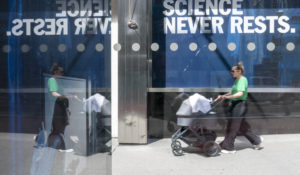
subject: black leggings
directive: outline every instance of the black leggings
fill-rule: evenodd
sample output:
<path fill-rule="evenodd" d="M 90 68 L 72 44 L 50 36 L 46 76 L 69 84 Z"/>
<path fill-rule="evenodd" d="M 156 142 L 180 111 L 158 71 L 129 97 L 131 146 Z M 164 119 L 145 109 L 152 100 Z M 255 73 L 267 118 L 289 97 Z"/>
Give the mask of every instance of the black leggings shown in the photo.
<path fill-rule="evenodd" d="M 237 101 L 233 101 L 227 113 L 227 115 L 229 118 L 227 124 L 227 126 L 224 140 L 220 145 L 223 149 L 232 150 L 234 149 L 234 142 L 237 135 L 242 135 L 246 137 L 252 144 L 256 145 L 260 143 L 261 142 L 260 138 L 251 131 L 251 128 L 249 124 L 245 119 L 245 115 L 247 111 L 247 102 L 245 101 L 239 100 Z"/>

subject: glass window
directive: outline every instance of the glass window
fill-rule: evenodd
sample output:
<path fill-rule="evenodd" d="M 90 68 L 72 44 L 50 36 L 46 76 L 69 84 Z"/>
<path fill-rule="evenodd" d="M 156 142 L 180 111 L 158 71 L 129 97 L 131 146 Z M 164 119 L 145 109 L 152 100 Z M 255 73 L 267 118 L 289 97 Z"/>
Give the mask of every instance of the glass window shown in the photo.
<path fill-rule="evenodd" d="M 4 150 L 6 159 L 2 161 L 5 166 L 1 170 L 3 174 L 42 174 L 88 174 L 95 171 L 105 174 L 111 174 L 111 163 L 110 154 L 111 150 L 110 117 L 110 96 L 110 27 L 111 17 L 109 0 L 68 1 L 62 0 L 51 1 L 47 0 L 40 0 L 28 1 L 6 1 L 1 3 L 1 29 L 0 76 L 1 132 L 0 136 L 1 146 Z M 87 157 L 92 154 L 95 158 Z"/>
<path fill-rule="evenodd" d="M 232 73 L 233 66 L 242 60 L 245 70 L 243 75 L 248 79 L 247 104 L 246 112 L 238 117 L 247 120 L 258 134 L 284 133 L 299 132 L 297 126 L 293 126 L 293 122 L 299 120 L 299 76 L 300 64 L 297 60 L 299 56 L 299 32 L 300 28 L 299 11 L 300 6 L 299 2 L 287 0 L 241 0 L 233 1 L 209 0 L 203 1 L 199 0 L 152 0 L 152 36 L 151 46 L 152 70 L 151 75 L 152 85 L 150 89 L 148 106 L 149 126 L 148 130 L 150 138 L 172 138 L 172 148 L 175 154 L 180 153 L 177 149 L 176 137 L 195 136 L 191 133 L 184 136 L 185 129 L 192 128 L 193 124 L 181 123 L 185 120 L 181 112 L 187 112 L 184 117 L 191 118 L 205 118 L 202 122 L 208 122 L 204 120 L 216 120 L 215 125 L 210 127 L 219 136 L 226 135 L 227 122 L 231 115 L 228 111 L 234 102 L 228 99 L 214 107 L 212 115 L 201 111 L 199 115 L 194 108 L 201 108 L 202 104 L 194 103 L 193 98 L 199 94 L 211 101 L 224 94 L 234 95 L 231 90 L 236 80 Z M 198 123 L 196 128 L 207 127 Z M 198 131 L 203 134 L 202 129 Z"/>
<path fill-rule="evenodd" d="M 249 81 L 249 87 L 299 87 L 299 71 L 300 65 L 296 60 L 299 53 L 299 39 L 300 22 L 298 18 L 299 14 L 299 3 L 294 1 L 273 1 L 269 0 L 257 1 L 235 1 L 231 3 L 224 1 L 159 1 L 153 0 L 152 27 L 153 43 L 158 43 L 160 47 L 159 51 L 153 52 L 153 65 L 152 82 L 153 87 L 164 87 L 171 88 L 175 87 L 196 88 L 210 87 L 213 88 L 218 88 L 230 87 L 233 80 L 230 72 L 231 66 L 235 64 L 239 61 L 243 61 L 245 68 L 245 75 Z"/>

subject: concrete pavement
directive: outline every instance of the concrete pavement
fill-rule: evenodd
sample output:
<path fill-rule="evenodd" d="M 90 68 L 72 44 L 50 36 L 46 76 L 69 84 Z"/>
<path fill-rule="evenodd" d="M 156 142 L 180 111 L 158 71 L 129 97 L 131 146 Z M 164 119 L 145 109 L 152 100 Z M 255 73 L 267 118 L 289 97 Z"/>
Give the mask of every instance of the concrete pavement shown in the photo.
<path fill-rule="evenodd" d="M 250 143 L 242 137 L 237 138 L 235 145 L 237 149 L 236 154 L 222 154 L 216 157 L 205 157 L 195 148 L 192 153 L 186 153 L 182 156 L 176 158 L 172 153 L 170 145 L 171 143 L 171 139 L 156 140 L 146 145 L 120 145 L 114 150 L 113 155 L 112 170 L 114 175 L 165 175 L 169 174 L 174 175 L 199 175 L 203 174 L 208 175 L 287 175 L 300 175 L 300 134 L 292 134 L 288 135 L 264 135 L 264 150 L 253 150 Z M 220 142 L 223 138 L 219 137 L 216 142 Z"/>
<path fill-rule="evenodd" d="M 250 143 L 242 137 L 239 137 L 236 142 L 237 153 L 233 154 L 223 154 L 216 157 L 204 157 L 198 149 L 192 149 L 193 153 L 186 153 L 182 156 L 176 158 L 172 153 L 170 145 L 172 139 L 151 140 L 149 144 L 145 145 L 119 145 L 115 147 L 112 156 L 112 162 L 109 155 L 100 153 L 90 156 L 84 156 L 76 155 L 76 152 L 70 153 L 61 153 L 55 150 L 49 148 L 37 149 L 33 148 L 33 134 L 18 134 L 0 133 L 0 155 L 1 153 L 0 164 L 0 175 L 30 174 L 34 169 L 35 174 L 41 175 L 45 174 L 66 174 L 71 175 L 76 174 L 85 175 L 102 174 L 109 175 L 111 170 L 111 163 L 112 165 L 112 175 L 197 175 L 201 174 L 210 175 L 300 175 L 300 134 L 274 135 L 264 135 L 264 149 L 257 151 L 252 149 Z M 51 168 L 51 173 L 43 170 Z M 221 141 L 222 137 L 218 137 L 217 142 Z"/>
<path fill-rule="evenodd" d="M 34 148 L 34 139 L 33 141 L 34 134 L 12 133 L 0 133 L 0 175 L 100 175 L 111 175 L 111 155 L 107 153 L 99 153 L 88 156 L 78 155 L 76 151 L 68 153 L 59 151 L 48 147 L 38 148 Z"/>

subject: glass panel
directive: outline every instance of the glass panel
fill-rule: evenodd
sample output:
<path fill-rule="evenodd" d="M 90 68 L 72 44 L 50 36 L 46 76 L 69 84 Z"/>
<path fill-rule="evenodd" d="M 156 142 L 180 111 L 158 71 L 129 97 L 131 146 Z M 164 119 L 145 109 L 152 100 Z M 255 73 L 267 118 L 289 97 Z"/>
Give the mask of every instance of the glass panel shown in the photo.
<path fill-rule="evenodd" d="M 93 174 L 97 173 L 104 174 L 111 174 L 111 156 L 110 89 L 110 23 L 111 19 L 110 6 L 110 0 L 98 0 L 74 1 L 58 0 L 54 1 L 46 0 L 27 0 L 23 1 L 10 1 L 2 2 L 0 16 L 1 24 L 0 81 L 1 131 L 0 140 L 6 159 L 2 161 L 4 166 L 1 170 L 3 174 Z"/>
<path fill-rule="evenodd" d="M 299 54 L 299 34 L 300 27 L 299 12 L 300 3 L 293 1 L 274 1 L 270 0 L 256 1 L 236 1 L 229 3 L 226 1 L 159 1 L 153 0 L 152 27 L 153 34 L 152 41 L 159 44 L 159 51 L 152 52 L 153 58 L 153 68 L 152 79 L 153 87 L 210 87 L 214 88 L 219 87 L 230 87 L 233 81 L 230 71 L 231 66 L 235 64 L 239 61 L 243 61 L 246 70 L 245 75 L 249 81 L 249 87 L 299 87 L 299 75 L 300 64 L 296 61 Z"/>
<path fill-rule="evenodd" d="M 300 46 L 299 34 L 300 26 L 299 13 L 300 3 L 292 0 L 241 0 L 233 1 L 211 0 L 152 0 L 152 31 L 151 44 L 152 84 L 148 96 L 148 131 L 150 139 L 165 138 L 157 141 L 149 146 L 172 147 L 168 149 L 176 156 L 183 155 L 189 158 L 181 158 L 188 161 L 197 153 L 204 156 L 220 156 L 211 160 L 224 160 L 223 155 L 217 154 L 216 147 L 224 150 L 231 151 L 237 150 L 246 154 L 248 149 L 259 149 L 262 142 L 260 135 L 269 138 L 269 146 L 276 143 L 279 134 L 299 133 L 300 115 L 299 106 L 299 77 L 300 63 L 297 59 L 300 54 L 298 47 Z M 239 61 L 243 62 L 245 69 L 243 76 L 248 80 L 247 88 L 238 88 L 241 76 L 236 76 L 235 72 L 242 69 L 235 66 Z M 282 164 L 293 156 L 281 160 L 279 155 L 270 154 L 270 158 L 278 160 Z M 278 146 L 273 150 L 286 153 L 295 151 Z M 219 103 L 212 101 L 223 94 L 223 102 Z M 297 139 L 295 135 L 281 135 L 283 137 Z M 205 106 L 210 106 L 212 110 L 202 111 Z M 247 98 L 237 99 L 241 95 L 248 94 Z M 285 143 L 297 145 L 295 141 Z M 187 165 L 185 169 L 189 170 L 192 166 Z M 231 88 L 236 88 L 236 92 L 231 92 Z M 271 164 L 266 162 L 264 166 Z M 224 168 L 220 165 L 219 170 Z M 246 85 L 245 80 L 242 85 Z"/>

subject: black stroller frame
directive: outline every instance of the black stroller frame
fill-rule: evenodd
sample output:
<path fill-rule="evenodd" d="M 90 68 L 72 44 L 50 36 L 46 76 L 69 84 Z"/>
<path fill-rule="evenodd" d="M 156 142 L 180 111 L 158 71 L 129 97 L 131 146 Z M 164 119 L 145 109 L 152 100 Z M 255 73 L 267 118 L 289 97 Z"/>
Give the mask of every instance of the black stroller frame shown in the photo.
<path fill-rule="evenodd" d="M 171 145 L 172 151 L 175 156 L 179 156 L 183 155 L 184 149 L 181 144 L 180 140 L 185 143 L 189 146 L 195 146 L 200 147 L 205 155 L 209 157 L 215 156 L 219 154 L 221 150 L 220 146 L 215 142 L 217 136 L 215 132 L 205 128 L 207 127 L 216 125 L 216 118 L 210 117 L 204 117 L 206 116 L 210 116 L 215 113 L 212 112 L 215 108 L 222 100 L 211 103 L 211 108 L 208 112 L 204 113 L 197 114 L 193 114 L 189 116 L 177 116 L 177 125 L 181 127 L 172 135 L 172 141 Z"/>

